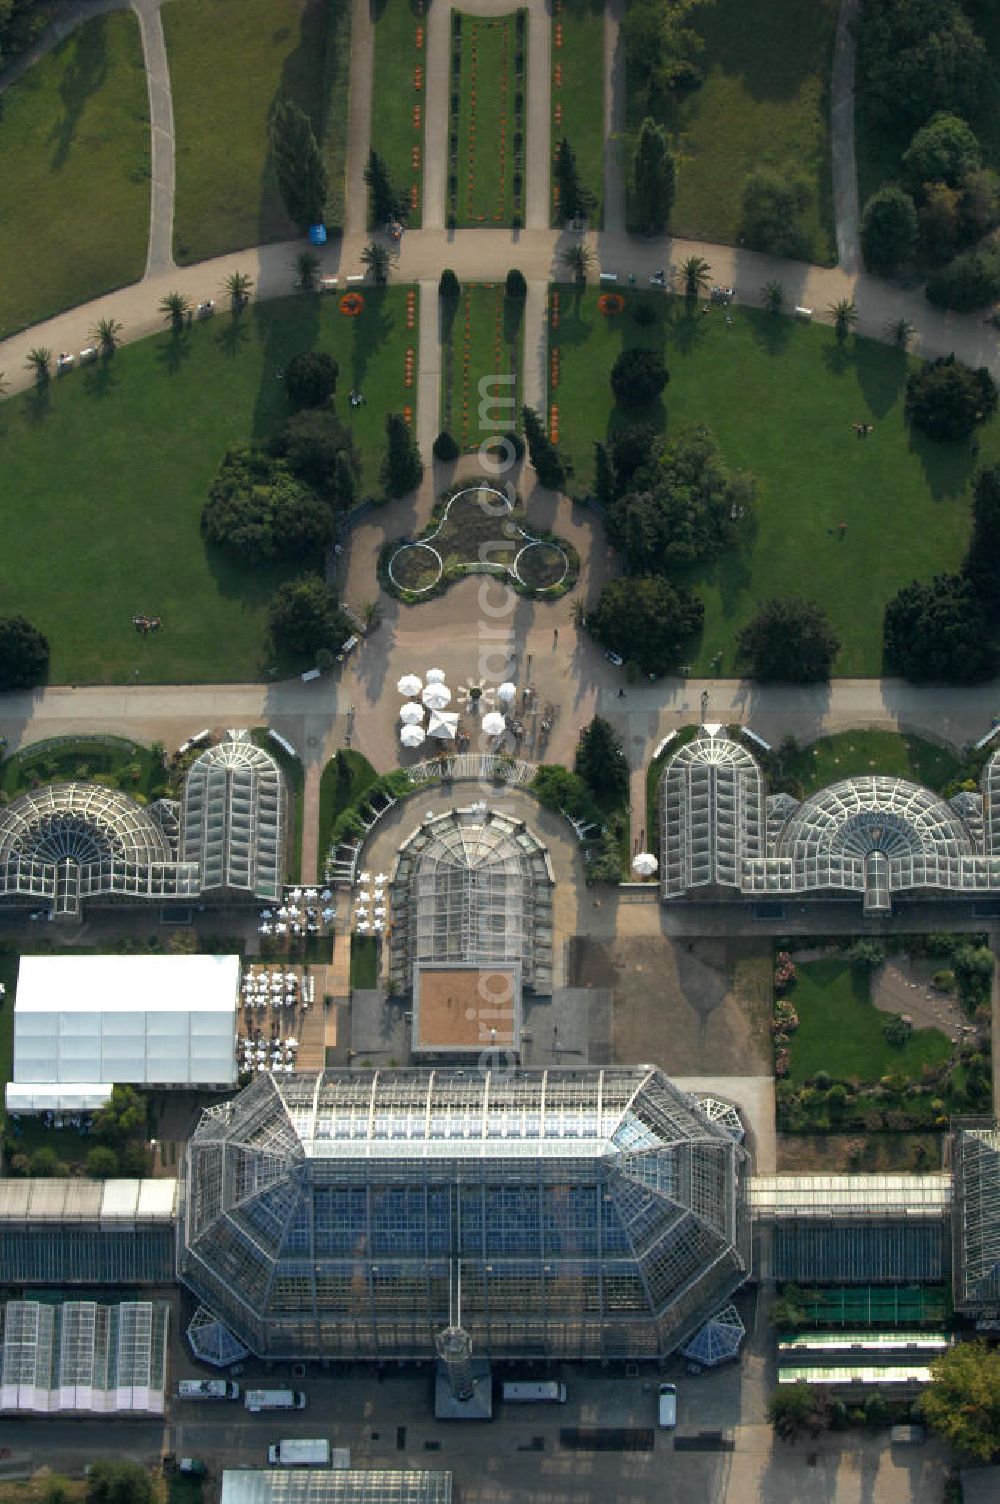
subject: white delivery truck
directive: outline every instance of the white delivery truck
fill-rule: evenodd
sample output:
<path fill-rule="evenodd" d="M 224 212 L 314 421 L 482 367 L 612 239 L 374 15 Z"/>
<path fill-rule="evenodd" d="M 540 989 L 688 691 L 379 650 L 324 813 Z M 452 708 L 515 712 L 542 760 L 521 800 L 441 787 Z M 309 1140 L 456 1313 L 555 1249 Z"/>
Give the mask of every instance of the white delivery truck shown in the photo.
<path fill-rule="evenodd" d="M 252 1413 L 258 1413 L 266 1411 L 300 1410 L 306 1407 L 306 1397 L 304 1393 L 287 1389 L 247 1389 L 245 1397 L 245 1408 Z"/>
<path fill-rule="evenodd" d="M 503 1382 L 502 1387 L 502 1400 L 509 1403 L 565 1403 L 567 1399 L 566 1384 L 555 1381 L 538 1381 L 536 1382 Z"/>
<path fill-rule="evenodd" d="M 221 1379 L 183 1380 L 177 1383 L 177 1398 L 184 1400 L 213 1400 L 240 1399 L 240 1385 Z"/>
<path fill-rule="evenodd" d="M 329 1467 L 331 1459 L 330 1441 L 323 1439 L 308 1439 L 292 1438 L 279 1441 L 269 1446 L 267 1454 L 269 1464 L 273 1466 L 292 1467 L 300 1466 L 309 1467 Z"/>

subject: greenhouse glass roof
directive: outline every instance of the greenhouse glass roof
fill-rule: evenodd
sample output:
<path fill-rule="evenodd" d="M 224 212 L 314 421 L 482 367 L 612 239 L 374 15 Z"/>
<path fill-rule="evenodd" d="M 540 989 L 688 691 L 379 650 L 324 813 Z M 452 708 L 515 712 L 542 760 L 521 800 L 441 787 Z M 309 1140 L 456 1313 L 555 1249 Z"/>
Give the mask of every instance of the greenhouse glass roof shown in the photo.
<path fill-rule="evenodd" d="M 542 992 L 551 988 L 553 878 L 546 850 L 523 823 L 480 804 L 425 820 L 399 849 L 392 876 L 392 909 L 398 932 L 391 945 L 393 991 L 411 991 L 416 965 L 508 966 L 519 963 L 524 984 Z"/>
<path fill-rule="evenodd" d="M 353 1469 L 284 1469 L 224 1470 L 220 1504 L 452 1504 L 452 1474 L 446 1471 L 392 1470 L 377 1468 Z"/>
<path fill-rule="evenodd" d="M 955 1305 L 962 1309 L 1000 1308 L 1000 1132 L 996 1128 L 963 1129 L 955 1134 L 953 1158 L 955 1182 L 955 1231 L 956 1253 L 954 1273 Z"/>
<path fill-rule="evenodd" d="M 449 1323 L 452 1274 L 462 1267 L 462 1318 L 478 1348 L 493 1354 L 655 1355 L 675 1348 L 747 1276 L 749 1245 L 744 1193 L 746 1155 L 739 1145 L 656 1069 L 484 1073 L 460 1070 L 298 1073 L 291 1078 L 262 1076 L 231 1102 L 209 1109 L 188 1145 L 179 1230 L 179 1275 L 252 1351 L 273 1356 L 433 1356 L 435 1332 Z"/>
<path fill-rule="evenodd" d="M 762 773 L 750 750 L 718 727 L 705 727 L 668 762 L 661 783 L 661 884 L 665 899 L 725 888 L 747 897 L 817 893 L 855 892 L 862 897 L 866 912 L 875 914 L 891 909 L 892 894 L 914 889 L 973 894 L 1000 889 L 1000 786 L 996 752 L 984 769 L 981 795 L 964 792 L 949 800 L 903 778 L 869 774 L 840 781 L 798 802 L 785 793 L 767 797 Z"/>
<path fill-rule="evenodd" d="M 187 1336 L 193 1352 L 197 1358 L 214 1366 L 225 1367 L 247 1356 L 248 1350 L 205 1306 L 199 1306 L 187 1328 Z"/>
<path fill-rule="evenodd" d="M 223 888 L 246 891 L 262 898 L 279 898 L 282 885 L 287 815 L 287 798 L 283 777 L 272 755 L 254 744 L 246 732 L 238 732 L 202 753 L 190 767 L 185 782 L 181 815 L 180 852 L 182 859 L 199 867 L 203 889 Z"/>
<path fill-rule="evenodd" d="M 77 1412 L 133 1412 L 161 1414 L 164 1410 L 168 1305 L 158 1302 L 138 1301 L 109 1305 L 88 1301 L 43 1302 L 11 1301 L 4 1306 L 2 1372 L 0 1383 L 0 1409 L 30 1413 Z"/>
<path fill-rule="evenodd" d="M 682 1350 L 682 1356 L 706 1366 L 715 1366 L 736 1357 L 745 1334 L 745 1327 L 734 1305 L 727 1304 L 699 1329 Z"/>

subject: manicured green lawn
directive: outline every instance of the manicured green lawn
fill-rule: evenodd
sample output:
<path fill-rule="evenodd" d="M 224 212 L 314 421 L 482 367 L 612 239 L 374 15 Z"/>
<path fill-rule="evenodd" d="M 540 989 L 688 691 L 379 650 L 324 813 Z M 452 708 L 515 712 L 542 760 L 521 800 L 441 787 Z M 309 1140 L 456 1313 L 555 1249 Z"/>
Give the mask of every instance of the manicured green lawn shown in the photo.
<path fill-rule="evenodd" d="M 111 14 L 92 19 L 33 67 L 3 94 L 0 138 L 0 337 L 140 278 L 145 266 L 149 221 L 150 146 L 147 91 L 137 22 L 131 14 Z"/>
<path fill-rule="evenodd" d="M 94 736 L 62 737 L 35 743 L 5 759 L 0 766 L 0 791 L 12 797 L 37 784 L 77 779 L 85 781 L 100 775 L 111 777 L 124 792 L 154 799 L 162 796 L 166 790 L 167 776 L 162 756 L 149 747 L 120 737 Z"/>
<path fill-rule="evenodd" d="M 352 805 L 375 780 L 378 775 L 371 763 L 358 751 L 344 747 L 327 764 L 321 776 L 318 848 L 321 866 L 327 855 L 334 823 L 342 813 Z M 341 769 L 346 771 L 346 776 L 341 776 Z"/>
<path fill-rule="evenodd" d="M 265 242 L 293 237 L 299 233 L 285 213 L 268 153 L 267 125 L 270 108 L 280 96 L 292 99 L 311 116 L 318 136 L 323 132 L 322 105 L 326 9 L 322 0 L 171 0 L 162 11 L 172 85 L 176 146 L 175 257 L 183 264 Z"/>
<path fill-rule="evenodd" d="M 674 234 L 730 244 L 739 242 L 743 185 L 747 176 L 762 166 L 798 174 L 807 181 L 811 198 L 802 220 L 811 245 L 810 261 L 833 264 L 836 258 L 830 157 L 828 92 L 838 0 L 716 0 L 695 10 L 685 21 L 703 38 L 704 83 L 668 108 L 664 121 L 674 141 L 678 160 L 677 191 L 669 226 Z M 629 91 L 629 125 L 633 131 L 639 126 L 641 102 Z"/>
<path fill-rule="evenodd" d="M 500 420 L 498 426 L 513 427 L 520 405 L 523 374 L 523 302 L 506 298 L 503 283 L 462 286 L 461 297 L 442 301 L 445 337 L 442 352 L 441 405 L 441 428 L 451 433 L 462 450 L 476 450 L 485 436 L 480 423 L 480 380 L 492 374 L 515 377 L 514 383 L 495 386 L 497 404 L 490 412 Z M 510 412 L 509 423 L 503 424 L 503 414 Z"/>
<path fill-rule="evenodd" d="M 557 0 L 553 18 L 552 79 L 553 118 L 551 136 L 554 148 L 563 137 L 567 138 L 575 154 L 581 183 L 595 194 L 597 203 L 590 220 L 592 227 L 599 228 L 603 220 L 604 119 L 604 0 Z M 553 224 L 557 222 L 553 198 Z"/>
<path fill-rule="evenodd" d="M 42 391 L 0 403 L 5 548 L 0 563 L 0 590 L 6 610 L 27 614 L 51 639 L 51 682 L 186 682 L 253 679 L 273 665 L 265 656 L 267 598 L 289 569 L 246 570 L 204 550 L 199 517 L 209 486 L 228 445 L 270 437 L 289 411 L 280 374 L 293 354 L 314 347 L 331 351 L 340 362 L 338 413 L 351 428 L 365 463 L 362 493 L 376 489 L 386 413 L 415 403 L 415 391 L 404 388 L 404 353 L 414 334 L 406 329 L 406 288 L 366 289 L 364 311 L 355 319 L 340 314 L 337 299 L 314 295 L 254 305 L 235 323 L 227 311 L 175 338 L 167 332 L 118 351 L 111 362 L 73 373 Z M 137 613 L 162 617 L 162 631 L 141 637 L 131 623 Z M 353 386 L 365 392 L 367 404 L 351 409 L 345 394 Z"/>
<path fill-rule="evenodd" d="M 378 938 L 373 936 L 352 935 L 350 955 L 350 989 L 371 990 L 378 986 L 378 969 L 380 946 Z"/>
<path fill-rule="evenodd" d="M 496 18 L 461 15 L 461 63 L 457 133 L 457 168 L 449 167 L 457 176 L 455 207 L 458 226 L 511 224 L 514 213 L 524 217 L 524 173 L 515 171 L 516 134 L 523 131 L 516 106 L 516 95 L 524 101 L 527 76 L 527 39 L 518 40 L 516 14 L 512 12 Z M 520 49 L 523 85 L 518 86 L 516 60 Z M 452 110 L 450 130 L 455 134 L 455 116 Z"/>
<path fill-rule="evenodd" d="M 802 747 L 796 756 L 786 761 L 785 769 L 801 781 L 804 795 L 843 778 L 873 773 L 904 777 L 938 791 L 960 776 L 963 766 L 951 751 L 916 736 L 877 730 L 857 730 L 829 736 Z"/>
<path fill-rule="evenodd" d="M 373 7 L 374 83 L 372 97 L 371 145 L 384 161 L 394 187 L 403 193 L 409 208 L 407 223 L 412 229 L 421 227 L 423 179 L 424 122 L 426 106 L 426 20 L 423 0 L 378 0 Z M 416 85 L 418 67 L 421 71 L 419 90 Z"/>
<path fill-rule="evenodd" d="M 875 1082 L 887 1073 L 902 1074 L 919 1081 L 923 1064 L 938 1064 L 949 1059 L 952 1049 L 946 1036 L 938 1029 L 915 1029 L 903 1047 L 889 1046 L 882 1031 L 889 1016 L 870 1002 L 869 974 L 838 959 L 812 961 L 798 965 L 798 979 L 788 996 L 799 1016 L 800 1028 L 791 1036 L 789 1082 L 799 1087 L 822 1070 L 835 1079 Z"/>
<path fill-rule="evenodd" d="M 559 384 L 549 397 L 558 407 L 560 448 L 575 464 L 571 490 L 584 495 L 593 485 L 593 442 L 627 421 L 646 420 L 660 428 L 703 420 L 714 430 L 730 467 L 750 470 L 759 481 L 754 527 L 745 546 L 731 550 L 690 579 L 705 600 L 705 627 L 694 663 L 696 673 L 734 673 L 734 636 L 767 596 L 798 593 L 817 599 L 830 615 L 843 643 L 834 671 L 839 675 L 877 675 L 881 670 L 883 604 L 909 581 L 958 567 L 968 541 L 970 510 L 968 484 L 976 463 L 967 444 L 935 444 L 912 432 L 903 419 L 904 385 L 911 362 L 894 348 L 860 338 L 839 346 L 832 331 L 756 310 L 734 309 L 729 323 L 722 310 L 690 312 L 682 300 L 626 290 L 626 313 L 609 319 L 599 314 L 596 290 L 580 296 L 561 286 L 557 329 L 550 329 L 550 349 L 559 349 Z M 607 378 L 620 349 L 639 345 L 663 348 L 671 376 L 662 401 L 647 411 L 627 413 L 613 405 Z M 994 419 L 977 434 L 985 464 L 1000 458 L 1000 426 Z M 638 327 L 631 314 L 640 302 L 655 310 L 653 327 Z M 859 442 L 850 426 L 863 420 L 875 424 L 872 436 Z M 722 652 L 721 670 L 712 666 L 713 655 Z"/>

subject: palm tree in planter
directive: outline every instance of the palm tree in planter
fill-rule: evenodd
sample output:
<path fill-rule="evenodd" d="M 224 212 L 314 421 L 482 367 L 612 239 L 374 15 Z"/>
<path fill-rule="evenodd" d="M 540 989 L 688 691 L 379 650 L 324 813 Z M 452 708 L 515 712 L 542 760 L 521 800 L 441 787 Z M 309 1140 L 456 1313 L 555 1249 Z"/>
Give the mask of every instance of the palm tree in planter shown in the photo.
<path fill-rule="evenodd" d="M 682 263 L 679 270 L 683 281 L 685 298 L 694 299 L 708 285 L 711 268 L 709 263 L 703 258 L 699 256 L 691 256 Z"/>
<path fill-rule="evenodd" d="M 320 267 L 320 260 L 313 252 L 304 251 L 299 253 L 296 259 L 296 269 L 299 289 L 303 291 L 315 291 L 316 282 Z"/>
<path fill-rule="evenodd" d="M 388 282 L 389 272 L 389 255 L 387 249 L 379 243 L 373 241 L 363 248 L 360 259 L 375 283 L 384 284 Z"/>
<path fill-rule="evenodd" d="M 850 298 L 843 298 L 830 305 L 828 311 L 832 317 L 837 338 L 843 341 L 857 322 L 858 315 L 855 303 Z"/>
<path fill-rule="evenodd" d="M 165 319 L 177 333 L 183 326 L 185 321 L 191 310 L 190 300 L 183 294 L 176 290 L 165 295 L 158 306 Z"/>
<path fill-rule="evenodd" d="M 234 271 L 225 278 L 223 286 L 229 295 L 232 310 L 234 314 L 239 314 L 249 301 L 253 286 L 253 281 L 249 274 L 238 271 Z"/>
<path fill-rule="evenodd" d="M 905 351 L 908 347 L 910 341 L 916 332 L 915 327 L 909 320 L 902 316 L 890 320 L 886 323 L 885 332 L 888 339 L 900 349 Z"/>
<path fill-rule="evenodd" d="M 112 356 L 120 343 L 120 338 L 124 326 L 118 321 L 112 318 L 102 318 L 96 323 L 91 332 L 91 341 L 99 347 L 101 355 L 106 358 Z"/>
<path fill-rule="evenodd" d="M 50 349 L 43 347 L 35 347 L 30 350 L 26 359 L 26 367 L 34 372 L 36 382 L 39 386 L 43 385 L 50 379 L 51 369 L 52 353 Z"/>
<path fill-rule="evenodd" d="M 586 281 L 587 275 L 593 263 L 593 252 L 582 242 L 577 242 L 567 247 L 563 252 L 560 259 L 564 267 L 572 273 L 578 286 L 583 286 Z"/>

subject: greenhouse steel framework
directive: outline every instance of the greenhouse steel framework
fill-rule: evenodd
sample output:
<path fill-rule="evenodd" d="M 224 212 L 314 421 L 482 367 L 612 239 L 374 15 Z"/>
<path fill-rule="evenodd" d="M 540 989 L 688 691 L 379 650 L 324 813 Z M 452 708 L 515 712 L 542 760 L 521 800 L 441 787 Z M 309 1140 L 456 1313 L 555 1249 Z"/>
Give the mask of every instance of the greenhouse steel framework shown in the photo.
<path fill-rule="evenodd" d="M 663 898 L 740 896 L 746 897 L 862 895 L 865 912 L 874 915 L 890 911 L 894 894 L 918 891 L 973 896 L 1000 889 L 1000 751 L 984 767 L 979 794 L 964 791 L 948 800 L 904 778 L 869 774 L 842 780 L 798 801 L 787 794 L 767 795 L 763 773 L 751 751 L 720 727 L 706 726 L 668 762 L 660 784 L 661 891 Z"/>
<path fill-rule="evenodd" d="M 483 1074 L 454 1069 L 302 1073 L 289 1078 L 260 1077 L 237 1098 L 208 1110 L 187 1147 L 178 1224 L 178 1275 L 250 1350 L 267 1357 L 433 1358 L 435 1336 L 455 1315 L 450 1302 L 461 1274 L 461 1318 L 479 1357 L 656 1357 L 676 1349 L 743 1281 L 750 1270 L 745 1151 L 658 1070 L 640 1068 Z"/>
<path fill-rule="evenodd" d="M 953 1136 L 953 1169 L 955 1185 L 953 1286 L 956 1309 L 1000 1318 L 1000 1131 L 995 1127 L 963 1128 Z"/>
<path fill-rule="evenodd" d="M 69 782 L 51 784 L 21 794 L 0 812 L 0 896 L 47 905 L 56 916 L 78 917 L 84 902 L 137 900 L 186 902 L 216 894 L 244 894 L 262 898 L 276 898 L 281 892 L 287 823 L 287 797 L 283 776 L 274 759 L 243 732 L 234 732 L 224 741 L 200 754 L 187 773 L 181 803 L 163 798 L 146 807 L 122 792 L 93 783 Z"/>
<path fill-rule="evenodd" d="M 0 1380 L 0 1410 L 32 1413 L 75 1412 L 162 1414 L 165 1400 L 168 1307 L 165 1303 L 145 1301 L 105 1305 L 90 1301 L 42 1302 L 8 1301 L 3 1312 L 2 1376 Z"/>
<path fill-rule="evenodd" d="M 478 804 L 426 819 L 400 847 L 393 870 L 391 888 L 392 911 L 396 922 L 390 948 L 392 989 L 399 994 L 412 990 L 416 965 L 457 962 L 469 967 L 507 966 L 519 962 L 524 985 L 538 992 L 551 991 L 553 875 L 547 852 L 523 822 Z"/>

